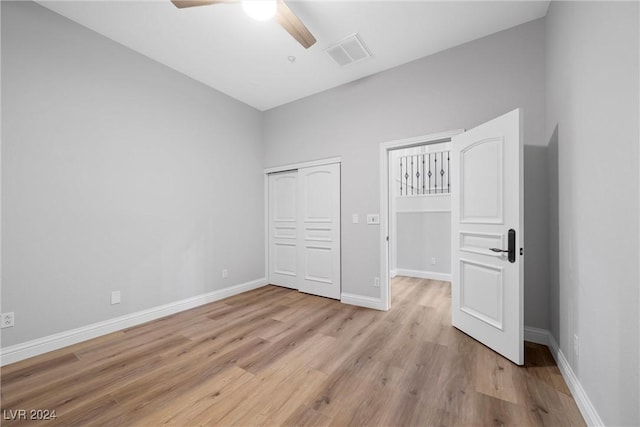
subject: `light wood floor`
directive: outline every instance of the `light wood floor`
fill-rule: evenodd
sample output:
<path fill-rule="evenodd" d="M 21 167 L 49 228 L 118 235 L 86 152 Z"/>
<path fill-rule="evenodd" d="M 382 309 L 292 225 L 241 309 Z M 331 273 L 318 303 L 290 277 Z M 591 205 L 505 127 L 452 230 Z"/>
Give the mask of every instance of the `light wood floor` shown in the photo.
<path fill-rule="evenodd" d="M 1 374 L 3 419 L 13 410 L 24 409 L 56 410 L 57 419 L 41 425 L 339 425 L 343 426 L 512 425 L 585 425 L 547 347 L 526 344 L 526 366 L 521 369 L 450 326 L 450 290 L 449 283 L 399 277 L 393 281 L 392 310 L 386 313 L 352 306 L 274 286 L 270 286 L 4 367 Z M 3 425 L 21 424 L 4 420 Z"/>

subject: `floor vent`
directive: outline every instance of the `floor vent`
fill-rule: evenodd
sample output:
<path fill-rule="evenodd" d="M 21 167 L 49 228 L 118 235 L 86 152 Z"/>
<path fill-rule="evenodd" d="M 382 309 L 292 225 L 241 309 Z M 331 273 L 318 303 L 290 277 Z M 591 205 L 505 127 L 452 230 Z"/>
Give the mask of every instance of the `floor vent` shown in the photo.
<path fill-rule="evenodd" d="M 365 59 L 372 56 L 370 52 L 361 39 L 357 34 L 354 34 L 329 47 L 325 51 L 333 60 L 337 64 L 342 67 Z"/>

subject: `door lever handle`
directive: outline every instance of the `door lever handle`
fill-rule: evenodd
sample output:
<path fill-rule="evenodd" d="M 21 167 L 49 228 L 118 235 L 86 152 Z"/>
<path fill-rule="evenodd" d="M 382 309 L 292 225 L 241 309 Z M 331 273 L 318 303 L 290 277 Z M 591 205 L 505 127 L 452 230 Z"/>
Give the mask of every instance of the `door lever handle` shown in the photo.
<path fill-rule="evenodd" d="M 488 248 L 492 251 L 498 253 L 506 253 L 508 254 L 507 258 L 510 263 L 514 263 L 516 259 L 516 251 L 515 247 L 516 239 L 516 233 L 514 229 L 509 229 L 508 234 L 508 249 L 506 250 L 499 248 Z"/>

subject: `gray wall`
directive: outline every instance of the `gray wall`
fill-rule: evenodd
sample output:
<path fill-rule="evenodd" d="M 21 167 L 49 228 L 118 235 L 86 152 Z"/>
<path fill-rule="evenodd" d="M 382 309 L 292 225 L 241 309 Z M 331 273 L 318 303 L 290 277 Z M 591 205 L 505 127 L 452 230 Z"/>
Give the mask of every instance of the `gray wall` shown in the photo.
<path fill-rule="evenodd" d="M 639 205 L 638 189 L 639 175 L 639 63 L 638 2 L 552 2 L 546 21 L 547 33 L 547 110 L 546 129 L 552 168 L 550 185 L 557 188 L 557 194 L 551 194 L 551 218 L 558 221 L 550 227 L 552 232 L 550 254 L 559 256 L 552 261 L 551 320 L 552 332 L 593 404 L 606 425 L 639 425 L 639 288 Z M 574 353 L 573 334 L 579 335 L 579 356 Z"/>
<path fill-rule="evenodd" d="M 405 269 L 436 273 L 451 274 L 451 212 L 397 212 L 397 269 Z M 432 265 L 431 260 L 432 256 L 436 259 L 436 263 Z"/>
<path fill-rule="evenodd" d="M 264 114 L 265 161 L 266 167 L 332 156 L 342 156 L 342 207 L 343 291 L 359 295 L 379 297 L 379 289 L 372 286 L 374 276 L 379 276 L 379 229 L 362 223 L 351 224 L 351 213 L 374 213 L 379 211 L 379 143 L 409 137 L 475 126 L 518 107 L 524 108 L 524 143 L 531 145 L 546 145 L 544 129 L 544 20 L 537 20 L 336 88 L 268 111 Z M 546 191 L 546 180 L 534 171 L 546 167 L 546 155 L 528 156 L 528 149 L 524 154 L 527 177 L 525 192 L 525 232 L 526 236 L 525 267 L 525 324 L 548 328 L 547 232 L 532 227 L 544 222 L 547 214 L 546 197 L 537 197 Z"/>
<path fill-rule="evenodd" d="M 1 330 L 3 347 L 251 280 L 264 277 L 263 196 L 261 113 L 78 25 L 31 2 L 2 2 L 2 309 L 15 312 L 16 327 Z M 110 306 L 110 291 L 121 290 L 122 304 Z M 229 279 L 221 279 L 221 268 L 229 268 Z"/>

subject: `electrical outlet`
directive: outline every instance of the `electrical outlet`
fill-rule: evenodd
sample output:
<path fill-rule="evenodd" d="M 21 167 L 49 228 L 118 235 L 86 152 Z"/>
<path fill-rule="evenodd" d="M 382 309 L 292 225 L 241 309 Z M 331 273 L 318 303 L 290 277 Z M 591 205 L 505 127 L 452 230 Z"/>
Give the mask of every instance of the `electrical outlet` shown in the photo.
<path fill-rule="evenodd" d="M 380 224 L 379 214 L 367 214 L 367 224 L 370 225 L 376 225 Z"/>
<path fill-rule="evenodd" d="M 222 272 L 222 278 L 228 278 L 228 269 L 223 269 Z"/>
<path fill-rule="evenodd" d="M 379 277 L 374 277 L 373 286 L 376 287 L 380 287 L 380 281 Z"/>
<path fill-rule="evenodd" d="M 435 257 L 431 257 L 431 265 L 436 265 L 436 259 Z"/>
<path fill-rule="evenodd" d="M 120 291 L 112 291 L 111 296 L 111 305 L 120 304 L 121 300 L 121 295 Z"/>
<path fill-rule="evenodd" d="M 14 321 L 15 321 L 13 312 L 7 312 L 9 313 L 4 313 L 0 315 L 0 323 L 1 321 L 0 327 L 3 328 L 13 327 L 14 325 Z"/>
<path fill-rule="evenodd" d="M 579 344 L 579 338 L 577 334 L 574 334 L 574 352 L 576 360 L 579 358 L 580 351 Z"/>

